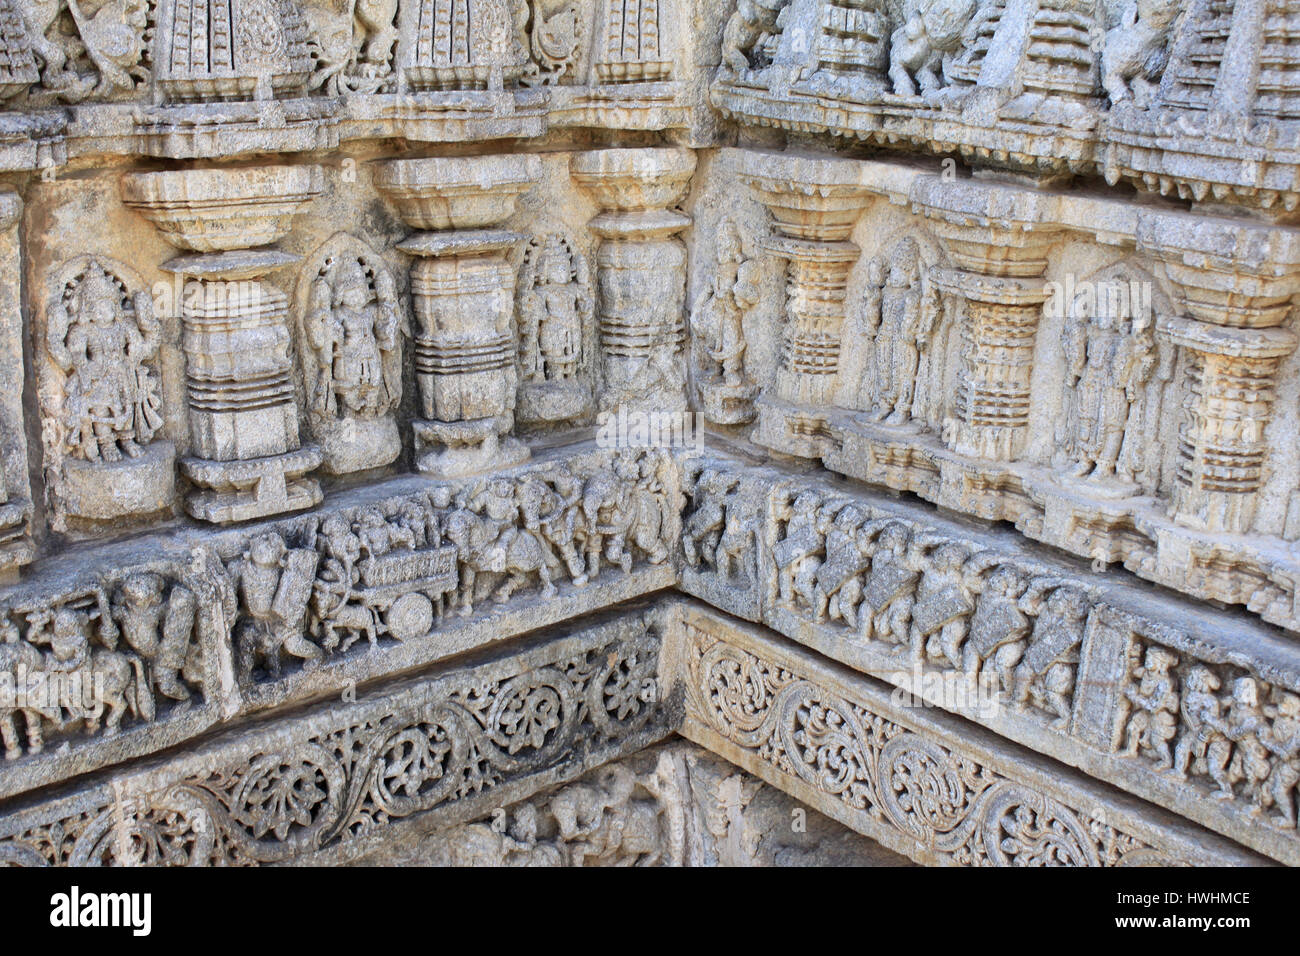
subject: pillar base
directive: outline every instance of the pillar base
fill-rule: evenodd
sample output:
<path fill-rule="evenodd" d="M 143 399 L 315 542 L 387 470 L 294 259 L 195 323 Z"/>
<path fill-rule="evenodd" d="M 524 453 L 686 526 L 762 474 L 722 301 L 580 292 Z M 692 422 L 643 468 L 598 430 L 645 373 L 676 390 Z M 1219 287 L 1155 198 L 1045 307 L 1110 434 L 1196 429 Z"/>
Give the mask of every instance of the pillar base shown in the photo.
<path fill-rule="evenodd" d="M 530 449 L 517 439 L 507 436 L 512 424 L 511 415 L 454 423 L 417 420 L 413 422 L 416 451 L 416 469 L 422 473 L 441 478 L 458 477 L 487 471 L 512 467 L 528 460 L 531 454 Z"/>
<path fill-rule="evenodd" d="M 221 462 L 195 458 L 184 458 L 181 462 L 182 473 L 200 489 L 188 496 L 185 504 L 187 513 L 198 520 L 223 524 L 243 521 L 312 508 L 324 499 L 318 481 L 303 476 L 320 466 L 324 457 L 317 446 L 303 446 L 295 451 L 271 457 L 250 460 Z"/>

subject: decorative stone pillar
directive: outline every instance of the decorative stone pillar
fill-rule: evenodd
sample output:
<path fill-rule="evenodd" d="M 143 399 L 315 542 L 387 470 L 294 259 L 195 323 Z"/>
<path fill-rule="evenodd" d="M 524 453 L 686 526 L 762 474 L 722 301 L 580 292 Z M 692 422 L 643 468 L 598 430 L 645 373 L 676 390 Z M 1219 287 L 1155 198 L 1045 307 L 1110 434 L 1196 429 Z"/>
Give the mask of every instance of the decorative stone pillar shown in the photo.
<path fill-rule="evenodd" d="M 1044 281 L 1049 247 L 1056 241 L 1059 227 L 1052 224 L 1047 204 L 1051 199 L 1035 192 L 987 183 L 949 183 L 934 177 L 917 182 L 914 208 L 929 219 L 932 231 L 938 236 L 957 269 L 935 269 L 931 276 L 941 290 L 962 302 L 964 358 L 955 403 L 956 427 L 944 435 L 945 444 L 960 455 L 1002 462 L 1013 461 L 1023 447 L 1030 419 L 1031 383 L 1036 332 L 1050 291 Z"/>
<path fill-rule="evenodd" d="M 1300 285 L 1294 265 L 1254 266 L 1238 255 L 1219 260 L 1172 246 L 1169 237 L 1151 237 L 1157 255 L 1162 258 L 1180 294 L 1181 315 L 1159 317 L 1158 334 L 1187 353 L 1189 382 L 1180 429 L 1171 515 L 1179 524 L 1207 532 L 1248 533 L 1252 527 L 1260 488 L 1267 478 L 1269 448 L 1265 432 L 1272 418 L 1279 366 L 1297 347 L 1297 335 L 1282 326 L 1290 317 Z M 1232 238 L 1235 225 L 1226 223 L 1220 234 Z"/>
<path fill-rule="evenodd" d="M 394 201 L 403 220 L 418 232 L 397 247 L 418 259 L 410 275 L 416 320 L 415 363 L 424 419 L 414 422 L 417 469 L 443 478 L 516 465 L 530 457 L 528 447 L 512 437 L 517 381 L 514 323 L 515 273 L 506 256 L 526 236 L 499 227 L 513 214 L 518 198 L 533 187 L 541 175 L 541 161 L 535 156 L 515 155 L 392 161 L 380 164 L 375 174 L 376 187 Z"/>
<path fill-rule="evenodd" d="M 776 374 L 775 395 L 764 394 L 757 400 L 759 423 L 752 440 L 783 453 L 817 459 L 828 451 L 825 412 L 832 404 L 838 372 L 848 277 L 862 250 L 848 238 L 864 211 L 876 198 L 863 181 L 861 165 L 851 160 L 794 159 L 768 154 L 746 154 L 739 175 L 773 216 L 774 232 L 762 243 L 766 251 L 787 263 L 781 362 Z"/>
<path fill-rule="evenodd" d="M 606 411 L 620 408 L 650 412 L 672 412 L 686 410 L 685 365 L 686 246 L 675 236 L 690 224 L 690 218 L 673 208 L 685 195 L 696 166 L 696 155 L 686 148 L 610 149 L 576 154 L 571 161 L 571 173 L 576 182 L 594 195 L 603 212 L 590 222 L 590 229 L 603 239 L 597 255 L 598 317 L 605 383 L 600 405 Z"/>
<path fill-rule="evenodd" d="M 32 507 L 29 489 L 27 446 L 24 425 L 22 383 L 24 379 L 23 341 L 24 329 L 22 302 L 22 253 L 20 232 L 23 204 L 17 192 L 3 190 L 0 194 L 0 381 L 10 384 L 0 396 L 0 580 L 12 577 L 18 568 L 34 559 L 34 548 L 30 535 Z"/>
<path fill-rule="evenodd" d="M 265 279 L 301 258 L 267 247 L 290 232 L 292 216 L 322 192 L 320 168 L 280 166 L 129 174 L 121 181 L 124 202 L 152 221 L 171 243 L 194 254 L 171 260 L 162 269 L 195 281 L 185 283 L 181 312 L 186 369 L 192 454 L 181 461 L 182 471 L 198 489 L 186 499 L 187 512 L 198 519 L 223 524 L 313 507 L 323 499 L 318 482 L 305 476 L 322 463 L 319 447 L 301 445 L 294 391 L 288 296 Z"/>

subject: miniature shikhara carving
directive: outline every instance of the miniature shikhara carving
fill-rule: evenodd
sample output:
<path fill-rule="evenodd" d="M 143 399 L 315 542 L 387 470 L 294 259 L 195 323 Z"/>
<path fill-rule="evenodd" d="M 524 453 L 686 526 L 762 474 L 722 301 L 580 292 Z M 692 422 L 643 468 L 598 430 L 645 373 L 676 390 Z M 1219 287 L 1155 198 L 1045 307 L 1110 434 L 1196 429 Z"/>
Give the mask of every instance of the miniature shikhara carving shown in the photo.
<path fill-rule="evenodd" d="M 729 219 L 719 227 L 715 258 L 716 268 L 692 309 L 691 328 L 695 343 L 697 386 L 707 419 L 719 424 L 739 424 L 752 420 L 754 413 L 752 402 L 758 390 L 746 377 L 744 360 L 747 344 L 743 323 L 747 314 L 758 302 L 761 295 L 761 262 L 747 254 L 740 228 Z"/>
<path fill-rule="evenodd" d="M 308 260 L 311 272 L 304 275 L 307 291 L 299 346 L 303 353 L 309 426 L 314 438 L 321 443 L 325 470 L 341 474 L 390 464 L 401 453 L 401 440 L 394 414 L 402 397 L 402 340 L 409 332 L 392 274 L 375 253 L 354 238 L 339 234 Z"/>
<path fill-rule="evenodd" d="M 155 38 L 156 83 L 171 103 L 213 100 L 263 100 L 305 92 L 314 66 L 308 45 L 307 26 L 298 0 L 159 0 Z"/>
<path fill-rule="evenodd" d="M 662 45 L 666 35 L 665 9 L 672 0 L 597 0 L 603 19 L 599 50 L 594 67 L 595 81 L 602 83 L 628 83 L 661 81 L 669 78 L 674 64 Z"/>
<path fill-rule="evenodd" d="M 532 240 L 525 250 L 517 293 L 517 321 L 519 338 L 520 389 L 517 415 L 521 422 L 568 421 L 588 413 L 591 403 L 587 349 L 594 319 L 594 297 L 587 260 L 564 236 L 552 234 Z"/>
<path fill-rule="evenodd" d="M 408 33 L 403 60 L 405 80 L 413 90 L 496 89 L 517 82 L 524 72 L 528 61 L 529 40 L 525 32 L 530 10 L 525 0 L 490 0 L 472 5 L 451 0 L 415 0 L 405 6 L 410 12 L 401 14 Z"/>
<path fill-rule="evenodd" d="M 54 460 L 48 462 L 50 500 L 62 521 L 68 517 L 101 520 L 159 512 L 171 506 L 174 484 L 172 443 L 154 440 L 164 425 L 157 364 L 162 328 L 151 297 L 133 270 L 117 262 L 82 256 L 64 265 L 51 276 L 44 326 L 44 353 L 48 359 L 42 391 L 47 446 Z"/>

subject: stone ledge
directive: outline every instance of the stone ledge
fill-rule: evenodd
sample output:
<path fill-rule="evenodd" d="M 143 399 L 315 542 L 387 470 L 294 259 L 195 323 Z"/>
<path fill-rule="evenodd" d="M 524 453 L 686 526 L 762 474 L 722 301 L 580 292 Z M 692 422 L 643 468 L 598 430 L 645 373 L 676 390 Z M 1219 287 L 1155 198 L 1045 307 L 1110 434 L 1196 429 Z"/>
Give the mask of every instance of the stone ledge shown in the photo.
<path fill-rule="evenodd" d="M 938 710 L 900 707 L 888 688 L 762 632 L 687 603 L 669 646 L 674 688 L 680 687 L 687 703 L 683 735 L 888 848 L 928 865 L 1083 865 L 1087 866 L 1264 865 L 1266 860 L 1198 830 L 1182 820 L 1086 779 L 1025 750 L 1008 746 Z"/>

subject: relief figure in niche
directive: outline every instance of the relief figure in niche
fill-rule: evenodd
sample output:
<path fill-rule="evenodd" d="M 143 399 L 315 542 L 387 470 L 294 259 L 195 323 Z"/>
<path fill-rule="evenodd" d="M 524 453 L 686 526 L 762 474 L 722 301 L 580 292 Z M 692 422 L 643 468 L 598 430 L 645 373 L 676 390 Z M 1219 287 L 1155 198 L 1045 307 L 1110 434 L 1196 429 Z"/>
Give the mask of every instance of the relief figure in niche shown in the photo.
<path fill-rule="evenodd" d="M 117 462 L 125 456 L 137 458 L 162 425 L 158 383 L 147 363 L 157 355 L 160 329 L 147 292 L 129 296 L 121 282 L 92 260 L 83 274 L 68 285 L 63 299 L 54 303 L 50 310 L 47 339 L 50 357 L 66 373 L 64 415 L 69 453 L 90 462 Z"/>
<path fill-rule="evenodd" d="M 743 236 L 735 221 L 725 220 L 719 228 L 714 275 L 695 303 L 691 320 L 699 389 L 706 419 L 719 424 L 741 424 L 754 418 L 753 401 L 758 389 L 746 378 L 744 357 L 747 347 L 743 325 L 744 318 L 758 302 L 761 292 L 761 263 L 746 254 Z"/>
<path fill-rule="evenodd" d="M 1158 356 L 1152 332 L 1152 316 L 1137 290 L 1141 283 L 1131 283 L 1134 295 L 1121 283 L 1091 283 L 1070 305 L 1064 336 L 1066 370 L 1063 433 L 1060 437 L 1069 459 L 1069 473 L 1074 477 L 1134 486 L 1141 463 L 1142 418 L 1145 387 L 1156 371 Z"/>
<path fill-rule="evenodd" d="M 25 0 L 16 6 L 23 7 L 34 53 L 41 63 L 41 88 L 73 104 L 87 99 L 112 99 L 133 95 L 138 87 L 148 82 L 150 72 L 145 64 L 146 35 L 149 24 L 149 0 Z"/>
<path fill-rule="evenodd" d="M 554 85 L 575 74 L 586 37 L 586 27 L 579 4 L 571 2 L 557 4 L 546 0 L 529 0 L 532 16 L 532 24 L 529 33 L 531 51 L 535 62 L 529 67 L 525 83 L 531 85 Z"/>
<path fill-rule="evenodd" d="M 938 290 L 924 278 L 920 248 L 915 239 L 909 237 L 899 241 L 882 257 L 871 264 L 867 286 L 863 298 L 865 327 L 873 333 L 872 377 L 874 389 L 869 402 L 868 420 L 899 427 L 911 423 L 922 357 L 927 352 L 942 311 Z"/>
<path fill-rule="evenodd" d="M 520 389 L 517 417 L 522 421 L 564 421 L 579 417 L 589 410 L 592 395 L 582 376 L 585 354 L 584 344 L 594 316 L 594 301 L 588 264 L 567 239 L 555 234 L 534 239 L 525 251 L 518 294 Z"/>
<path fill-rule="evenodd" d="M 155 439 L 164 426 L 160 383 L 156 368 L 163 333 L 149 294 L 141 290 L 142 282 L 129 267 L 104 259 L 79 256 L 51 274 L 43 330 L 37 327 L 46 361 L 38 364 L 46 449 L 47 492 L 56 529 L 63 530 L 69 517 L 99 521 L 161 512 L 171 506 L 174 495 L 174 448 L 170 442 Z"/>
<path fill-rule="evenodd" d="M 317 65 L 310 84 L 312 89 L 323 87 L 330 96 L 351 93 L 371 94 L 389 90 L 394 77 L 393 59 L 399 32 L 395 23 L 399 0 L 333 0 L 333 5 L 306 7 L 304 12 L 309 24 L 309 43 Z"/>
<path fill-rule="evenodd" d="M 374 254 L 345 237 L 335 237 L 324 252 L 314 257 L 303 324 L 304 361 L 310 429 L 325 451 L 325 468 L 338 474 L 391 464 L 400 452 L 400 437 L 393 415 L 401 397 L 401 340 L 406 331 L 393 277 Z"/>

